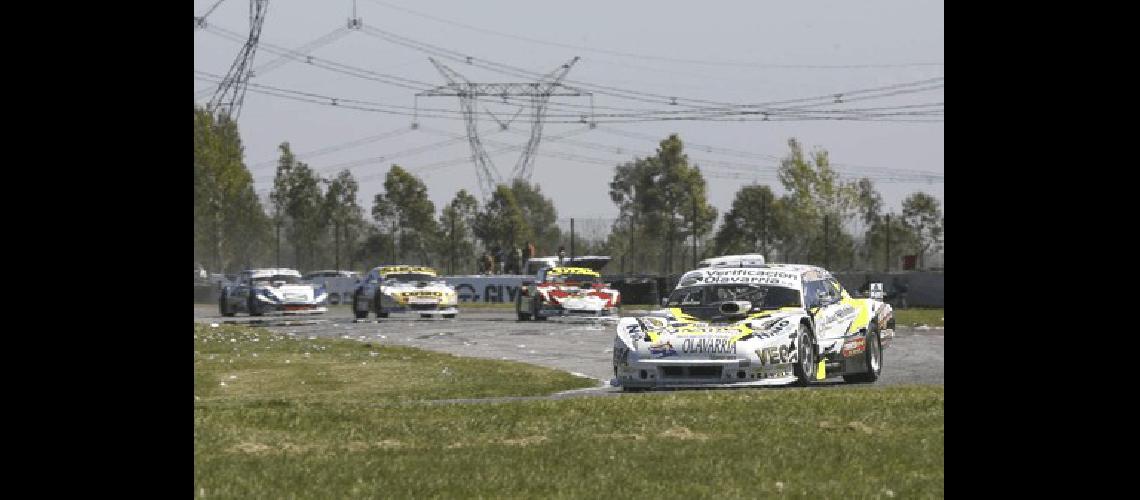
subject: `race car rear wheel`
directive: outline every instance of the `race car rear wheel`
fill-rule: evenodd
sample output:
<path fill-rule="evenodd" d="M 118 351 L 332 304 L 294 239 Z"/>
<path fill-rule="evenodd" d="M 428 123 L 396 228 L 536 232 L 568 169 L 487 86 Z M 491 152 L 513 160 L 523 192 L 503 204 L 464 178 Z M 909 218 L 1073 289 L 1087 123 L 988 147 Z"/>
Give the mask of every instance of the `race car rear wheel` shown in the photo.
<path fill-rule="evenodd" d="M 382 300 L 382 295 L 378 290 L 374 298 L 375 309 L 378 318 L 389 318 L 389 313 L 383 311 Z"/>
<path fill-rule="evenodd" d="M 256 299 L 252 294 L 248 301 L 248 311 L 251 316 L 262 316 L 264 313 L 260 308 Z"/>
<path fill-rule="evenodd" d="M 362 311 L 356 309 L 357 305 L 359 301 L 360 294 L 358 291 L 354 296 L 352 302 L 353 311 L 356 319 L 366 319 L 368 316 L 368 310 L 366 309 Z"/>
<path fill-rule="evenodd" d="M 797 352 L 797 362 L 794 366 L 793 370 L 796 377 L 796 385 L 801 386 L 807 386 L 816 377 L 817 363 L 814 344 L 809 327 L 802 323 L 796 340 Z"/>
<path fill-rule="evenodd" d="M 880 336 L 877 328 L 873 327 L 867 337 L 865 345 L 865 352 L 867 372 L 843 376 L 845 382 L 852 383 L 872 383 L 878 380 L 882 369 L 882 352 Z"/>

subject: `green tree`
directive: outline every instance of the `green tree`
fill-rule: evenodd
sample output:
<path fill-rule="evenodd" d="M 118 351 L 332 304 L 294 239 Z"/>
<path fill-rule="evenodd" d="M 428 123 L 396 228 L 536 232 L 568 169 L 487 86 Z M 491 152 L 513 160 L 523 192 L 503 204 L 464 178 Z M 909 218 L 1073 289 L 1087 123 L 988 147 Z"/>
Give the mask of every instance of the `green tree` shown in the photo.
<path fill-rule="evenodd" d="M 288 142 L 283 142 L 278 148 L 280 152 L 272 190 L 270 194 L 270 199 L 273 213 L 271 217 L 274 228 L 274 260 L 276 268 L 281 266 L 281 254 L 282 232 L 288 222 L 287 209 L 289 205 L 289 195 L 293 178 L 292 171 L 297 161 L 291 150 Z"/>
<path fill-rule="evenodd" d="M 323 194 L 319 185 L 319 179 L 311 168 L 303 162 L 296 162 L 290 172 L 289 187 L 285 212 L 290 221 L 288 236 L 295 249 L 296 266 L 299 270 L 312 269 L 318 267 L 317 255 L 320 242 L 324 234 L 325 220 L 323 209 Z"/>
<path fill-rule="evenodd" d="M 927 253 L 940 251 L 943 247 L 944 217 L 941 210 L 939 201 L 930 195 L 922 192 L 916 192 L 907 197 L 902 204 L 902 217 L 908 226 L 913 229 L 914 237 L 919 260 L 919 266 L 923 267 L 924 257 Z"/>
<path fill-rule="evenodd" d="M 252 177 L 242 160 L 243 150 L 236 123 L 224 118 L 219 121 L 204 108 L 195 107 L 194 204 L 195 261 L 205 262 L 216 271 L 233 271 L 240 267 L 252 265 L 263 256 L 267 219 L 254 191 Z"/>
<path fill-rule="evenodd" d="M 867 230 L 865 245 L 870 269 L 881 269 L 888 271 L 895 269 L 894 263 L 900 256 L 916 250 L 916 240 L 914 228 L 909 225 L 904 218 L 894 213 L 889 213 L 876 219 Z"/>
<path fill-rule="evenodd" d="M 717 218 L 717 210 L 707 203 L 707 185 L 697 166 L 690 166 L 678 134 L 673 134 L 660 142 L 656 155 L 618 165 L 610 185 L 611 200 L 619 207 L 620 219 L 617 224 L 626 226 L 626 237 L 630 240 L 645 238 L 661 242 L 662 252 L 655 251 L 652 245 L 626 245 L 633 255 L 640 254 L 644 266 L 644 255 L 660 253 L 662 271 L 671 273 L 676 260 L 675 246 L 690 237 L 708 234 Z"/>
<path fill-rule="evenodd" d="M 779 178 L 788 194 L 780 199 L 787 211 L 780 248 L 785 260 L 792 262 L 803 261 L 834 267 L 846 258 L 849 267 L 854 256 L 853 239 L 842 228 L 857 214 L 859 189 L 856 183 L 840 181 L 838 174 L 831 167 L 827 151 L 820 148 L 807 155 L 795 138 L 789 140 L 790 155 L 782 160 L 779 170 Z"/>
<path fill-rule="evenodd" d="M 514 200 L 517 205 L 528 228 L 531 236 L 522 240 L 507 242 L 507 248 L 520 247 L 527 240 L 532 241 L 538 248 L 557 248 L 562 236 L 561 231 L 557 225 L 557 212 L 552 201 L 544 196 L 537 185 L 532 185 L 521 179 L 514 179 L 511 185 L 511 190 Z"/>
<path fill-rule="evenodd" d="M 355 232 L 353 227 L 361 218 L 362 210 L 357 201 L 358 184 L 349 170 L 345 169 L 330 181 L 324 199 L 326 218 L 331 222 L 334 233 L 334 264 L 336 269 L 340 269 L 340 257 L 342 248 L 351 248 L 355 242 Z"/>
<path fill-rule="evenodd" d="M 879 219 L 883 204 L 881 196 L 875 188 L 872 181 L 867 178 L 860 178 L 855 186 L 856 194 L 856 199 L 855 204 L 860 217 L 864 224 L 869 225 L 873 224 Z"/>
<path fill-rule="evenodd" d="M 474 260 L 474 245 L 472 239 L 473 234 L 472 230 L 478 211 L 478 204 L 477 199 L 462 188 L 449 203 L 443 208 L 439 221 L 441 232 L 441 246 L 446 249 L 445 254 L 448 264 L 448 274 L 454 274 L 457 269 L 464 269 Z"/>
<path fill-rule="evenodd" d="M 375 196 L 372 209 L 373 218 L 384 228 L 389 230 L 394 237 L 395 257 L 402 261 L 413 255 L 418 261 L 417 263 L 430 265 L 431 259 L 429 252 L 430 244 L 438 239 L 439 230 L 435 215 L 435 207 L 428 197 L 426 185 L 419 179 L 395 163 L 387 173 L 384 185 L 385 191 Z"/>
<path fill-rule="evenodd" d="M 383 231 L 375 225 L 367 224 L 362 227 L 360 243 L 353 247 L 352 260 L 365 263 L 365 269 L 370 269 L 378 265 L 394 263 L 393 249 L 395 245 L 391 234 Z"/>
<path fill-rule="evenodd" d="M 714 237 L 716 255 L 758 252 L 771 260 L 770 250 L 778 244 L 784 221 L 782 200 L 777 199 L 769 186 L 761 185 L 750 185 L 741 188 L 736 194 L 731 208 L 724 216 L 723 224 Z"/>
<path fill-rule="evenodd" d="M 498 247 L 505 251 L 520 242 L 533 239 L 533 235 L 525 219 L 524 213 L 515 198 L 513 190 L 506 185 L 499 185 L 485 205 L 483 210 L 476 215 L 473 230 L 474 234 L 483 241 L 485 248 L 490 249 Z"/>

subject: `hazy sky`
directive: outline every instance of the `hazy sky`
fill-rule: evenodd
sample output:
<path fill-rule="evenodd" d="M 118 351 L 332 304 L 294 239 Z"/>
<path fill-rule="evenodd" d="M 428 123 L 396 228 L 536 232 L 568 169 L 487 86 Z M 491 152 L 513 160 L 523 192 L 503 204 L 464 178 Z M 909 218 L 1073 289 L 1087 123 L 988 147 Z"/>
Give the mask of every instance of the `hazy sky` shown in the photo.
<path fill-rule="evenodd" d="M 364 25 L 483 59 L 546 74 L 574 56 L 582 57 L 566 77 L 571 80 L 681 98 L 736 103 L 752 103 L 823 95 L 945 76 L 944 53 L 943 2 L 906 0 L 880 1 L 580 1 L 574 2 L 357 0 L 357 12 Z M 835 164 L 944 173 L 944 124 L 849 121 L 662 121 L 603 125 L 591 131 L 576 123 L 548 123 L 543 137 L 577 132 L 563 141 L 542 141 L 532 178 L 554 202 L 561 218 L 609 218 L 618 214 L 607 193 L 615 164 L 653 152 L 657 142 L 620 135 L 621 131 L 660 138 L 679 132 L 692 161 L 713 175 L 745 175 L 736 179 L 707 176 L 712 203 L 724 214 L 740 186 L 757 181 L 782 192 L 774 175 L 775 161 L 759 155 L 785 156 L 791 136 L 808 146 L 827 148 Z M 301 160 L 329 177 L 343 164 L 387 155 L 447 140 L 466 131 L 461 120 L 420 117 L 420 130 L 410 130 L 411 117 L 299 102 L 249 91 L 239 121 L 247 161 L 261 193 L 271 188 L 277 145 L 286 140 L 298 154 L 390 132 L 391 137 Z M 255 75 L 251 82 L 326 96 L 411 107 L 415 90 L 357 78 L 285 59 Z M 434 84 L 445 83 L 424 53 L 351 30 L 311 55 L 368 70 Z M 286 48 L 300 47 L 345 26 L 353 1 L 271 0 L 260 40 Z M 367 212 L 391 162 L 412 170 L 471 155 L 466 139 L 421 152 L 351 167 L 361 185 L 359 201 Z M 437 209 L 463 187 L 478 194 L 474 163 L 461 160 L 419 172 Z M 195 70 L 224 75 L 241 46 L 213 33 L 195 29 Z M 524 112 L 506 133 L 485 116 L 480 121 L 488 151 L 525 144 L 529 131 Z M 208 18 L 209 26 L 247 33 L 249 1 L 226 0 Z M 888 208 L 896 210 L 906 194 L 921 190 L 943 199 L 943 183 L 876 183 Z M 526 80 L 443 59 L 444 63 L 475 82 L 513 82 Z M 867 102 L 866 106 L 944 102 L 944 91 L 940 90 Z M 666 109 L 670 107 L 594 94 L 595 106 Z M 419 108 L 459 109 L 457 97 L 419 98 Z M 508 176 L 517 159 L 517 150 L 491 156 L 500 172 Z M 195 80 L 196 102 L 206 103 L 211 83 Z M 259 49 L 253 67 L 260 68 L 279 56 Z M 194 15 L 204 14 L 216 1 L 196 0 Z M 561 97 L 555 102 L 588 106 L 586 97 Z M 470 29 L 408 13 L 400 8 L 481 30 Z M 652 56 L 637 58 L 564 46 Z M 694 144 L 755 154 L 711 152 Z M 788 68 L 780 65 L 877 67 Z"/>

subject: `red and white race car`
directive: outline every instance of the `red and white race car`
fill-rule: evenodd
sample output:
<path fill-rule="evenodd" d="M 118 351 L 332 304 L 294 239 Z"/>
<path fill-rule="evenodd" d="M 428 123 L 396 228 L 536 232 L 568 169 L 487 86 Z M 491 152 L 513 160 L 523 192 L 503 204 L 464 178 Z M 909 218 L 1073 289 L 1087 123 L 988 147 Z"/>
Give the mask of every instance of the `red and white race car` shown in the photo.
<path fill-rule="evenodd" d="M 524 281 L 520 289 L 516 303 L 516 310 L 519 320 L 544 320 L 552 316 L 595 317 L 616 316 L 620 300 L 620 292 L 603 283 L 598 272 L 588 268 L 572 267 L 553 267 L 540 270 L 536 282 Z"/>

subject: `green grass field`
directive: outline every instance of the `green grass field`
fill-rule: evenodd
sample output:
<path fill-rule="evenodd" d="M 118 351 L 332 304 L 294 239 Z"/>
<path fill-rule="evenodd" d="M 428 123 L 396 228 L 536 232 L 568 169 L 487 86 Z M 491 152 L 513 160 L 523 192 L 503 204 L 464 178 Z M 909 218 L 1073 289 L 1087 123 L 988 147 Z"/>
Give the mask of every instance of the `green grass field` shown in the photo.
<path fill-rule="evenodd" d="M 492 497 L 496 498 L 707 497 L 939 498 L 943 497 L 944 393 L 942 386 L 919 386 L 666 392 L 607 397 L 458 404 L 429 401 L 450 398 L 541 394 L 594 385 L 592 381 L 520 363 L 460 358 L 408 348 L 370 345 L 353 340 L 296 340 L 249 327 L 195 325 L 195 497 L 228 498 Z"/>
<path fill-rule="evenodd" d="M 910 326 L 925 325 L 935 327 L 944 327 L 944 308 L 909 308 L 907 309 L 894 309 L 895 319 L 897 326 Z"/>

